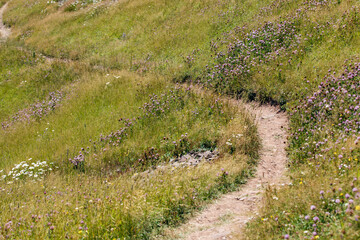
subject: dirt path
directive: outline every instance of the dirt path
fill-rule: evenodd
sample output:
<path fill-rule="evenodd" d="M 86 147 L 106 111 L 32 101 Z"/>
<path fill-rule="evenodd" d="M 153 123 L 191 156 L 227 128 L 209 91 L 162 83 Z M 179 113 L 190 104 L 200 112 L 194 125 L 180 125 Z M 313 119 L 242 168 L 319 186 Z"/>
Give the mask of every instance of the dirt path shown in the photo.
<path fill-rule="evenodd" d="M 249 180 L 239 191 L 230 193 L 223 196 L 194 218 L 176 230 L 175 231 L 176 239 L 199 240 L 213 240 L 234 239 L 234 233 L 236 234 L 236 238 L 241 237 L 241 230 L 245 225 L 257 212 L 261 206 L 262 194 L 267 186 L 285 183 L 287 179 L 284 175 L 286 168 L 286 130 L 288 126 L 288 121 L 285 113 L 281 112 L 275 107 L 266 105 L 260 106 L 253 104 L 245 104 L 247 110 L 251 112 L 254 116 L 258 125 L 258 133 L 262 142 L 262 148 L 260 154 L 260 159 L 255 177 Z M 8 38 L 11 32 L 3 23 L 3 14 L 7 7 L 7 2 L 0 10 L 0 41 L 4 41 Z M 55 58 L 45 57 L 47 61 L 51 62 L 58 59 Z M 234 101 L 235 104 L 243 105 L 242 101 Z M 59 61 L 71 62 L 63 59 Z"/>
<path fill-rule="evenodd" d="M 1 7 L 0 12 L 0 40 L 6 40 L 9 36 L 11 32 L 11 30 L 4 25 L 3 22 L 3 14 L 5 11 L 8 5 L 8 3 L 7 3 Z"/>
<path fill-rule="evenodd" d="M 249 180 L 239 191 L 230 193 L 223 196 L 215 202 L 207 207 L 205 210 L 175 231 L 176 239 L 199 240 L 208 240 L 229 239 L 242 238 L 241 230 L 250 218 L 255 216 L 261 205 L 262 195 L 267 186 L 281 184 L 286 182 L 285 172 L 287 159 L 285 150 L 286 144 L 286 130 L 288 126 L 288 121 L 285 113 L 279 112 L 278 108 L 266 105 L 260 106 L 253 104 L 245 104 L 247 110 L 254 114 L 258 127 L 258 133 L 262 142 L 262 148 L 260 154 L 260 160 L 255 177 Z M 235 104 L 243 104 L 238 100 Z"/>

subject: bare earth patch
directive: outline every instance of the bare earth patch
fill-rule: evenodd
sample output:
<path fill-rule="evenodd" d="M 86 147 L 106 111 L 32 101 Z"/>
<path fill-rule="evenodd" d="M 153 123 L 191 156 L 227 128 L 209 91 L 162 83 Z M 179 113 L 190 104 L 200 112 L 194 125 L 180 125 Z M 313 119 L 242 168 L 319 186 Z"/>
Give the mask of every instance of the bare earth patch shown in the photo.
<path fill-rule="evenodd" d="M 1 7 L 0 12 L 0 40 L 6 40 L 9 36 L 11 32 L 11 30 L 4 25 L 3 22 L 3 14 L 5 11 L 8 5 L 8 3 L 7 3 Z"/>
<path fill-rule="evenodd" d="M 262 148 L 260 154 L 260 159 L 255 177 L 251 179 L 242 187 L 240 191 L 234 192 L 224 195 L 188 222 L 183 225 L 172 234 L 176 239 L 201 240 L 233 239 L 243 237 L 241 233 L 246 224 L 257 212 L 261 206 L 263 193 L 269 185 L 280 185 L 286 182 L 285 175 L 287 158 L 285 149 L 287 145 L 287 135 L 286 130 L 288 127 L 288 120 L 285 112 L 280 112 L 278 108 L 272 106 L 266 105 L 259 106 L 255 104 L 245 104 L 247 110 L 251 112 L 255 117 L 258 125 L 258 133 L 262 142 Z M 243 104 L 238 100 L 236 104 Z"/>

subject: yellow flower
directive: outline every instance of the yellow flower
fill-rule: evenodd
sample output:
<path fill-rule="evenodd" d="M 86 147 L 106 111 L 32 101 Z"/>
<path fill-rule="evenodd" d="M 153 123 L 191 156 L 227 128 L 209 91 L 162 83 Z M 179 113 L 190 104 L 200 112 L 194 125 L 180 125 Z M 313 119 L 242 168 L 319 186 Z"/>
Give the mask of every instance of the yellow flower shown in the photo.
<path fill-rule="evenodd" d="M 81 234 L 82 232 L 82 230 L 81 230 L 77 233 Z"/>
<path fill-rule="evenodd" d="M 318 239 L 319 238 L 318 234 L 316 237 L 315 235 L 315 239 Z"/>
<path fill-rule="evenodd" d="M 357 205 L 355 208 L 355 210 L 360 211 L 360 205 Z"/>
<path fill-rule="evenodd" d="M 299 184 L 303 184 L 302 180 Z"/>

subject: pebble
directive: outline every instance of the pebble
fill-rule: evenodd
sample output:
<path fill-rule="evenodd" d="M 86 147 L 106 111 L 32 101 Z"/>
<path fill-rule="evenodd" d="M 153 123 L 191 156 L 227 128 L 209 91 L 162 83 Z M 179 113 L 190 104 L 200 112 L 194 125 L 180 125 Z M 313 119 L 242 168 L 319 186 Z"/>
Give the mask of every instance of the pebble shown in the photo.
<path fill-rule="evenodd" d="M 153 170 L 148 170 L 138 174 L 137 173 L 132 177 L 134 178 L 138 176 L 142 176 L 143 177 L 151 175 L 155 172 L 154 171 L 164 170 L 168 167 L 175 169 L 175 168 L 184 167 L 195 167 L 201 163 L 206 162 L 210 162 L 218 158 L 219 156 L 219 152 L 218 150 L 210 151 L 201 150 L 199 151 L 192 151 L 180 157 L 171 159 L 169 160 L 169 164 L 163 165 L 159 165 Z"/>
<path fill-rule="evenodd" d="M 189 153 L 178 158 L 172 159 L 168 162 L 174 167 L 185 166 L 196 166 L 202 162 L 209 162 L 215 160 L 219 155 L 218 149 L 213 151 L 193 151 Z"/>

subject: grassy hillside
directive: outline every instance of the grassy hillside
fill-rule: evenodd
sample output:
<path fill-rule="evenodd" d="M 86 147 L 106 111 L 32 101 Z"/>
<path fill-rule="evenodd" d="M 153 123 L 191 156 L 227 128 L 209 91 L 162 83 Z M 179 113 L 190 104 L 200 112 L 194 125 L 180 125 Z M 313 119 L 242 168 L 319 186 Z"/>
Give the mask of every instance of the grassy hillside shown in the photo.
<path fill-rule="evenodd" d="M 252 0 L 242 1 L 180 1 L 152 0 L 118 1 L 50 1 L 40 1 L 30 0 L 25 3 L 20 0 L 15 0 L 10 3 L 10 9 L 6 14 L 6 23 L 14 27 L 14 37 L 22 43 L 47 55 L 59 57 L 84 60 L 93 64 L 102 65 L 145 72 L 154 68 L 168 73 L 172 68 L 171 76 L 182 69 L 183 58 L 187 55 L 196 47 L 204 48 L 204 51 L 208 51 L 208 42 L 240 23 L 249 21 L 260 7 L 266 6 L 266 1 L 257 2 Z"/>
<path fill-rule="evenodd" d="M 188 212 L 222 192 L 234 189 L 248 177 L 257 154 L 257 145 L 256 129 L 249 115 L 215 95 L 198 95 L 188 88 L 173 84 L 159 76 L 141 76 L 124 71 L 96 70 L 78 63 L 49 61 L 41 57 L 37 57 L 7 45 L 4 50 L 13 54 L 2 54 L 2 62 L 7 62 L 2 86 L 3 98 L 2 128 L 0 138 L 2 179 L 1 183 L 2 197 L 1 234 L 10 238 L 61 238 L 65 236 L 76 238 L 101 236 L 105 238 L 123 237 L 128 238 L 147 238 L 163 226 L 175 223 L 184 218 Z M 177 168 L 166 163 L 171 159 L 192 151 L 209 150 L 220 149 L 221 157 L 210 164 L 205 162 L 197 167 Z M 247 137 L 233 142 L 231 148 L 224 143 L 234 134 L 233 129 Z M 165 164 L 161 170 L 142 173 L 148 169 L 152 169 L 161 164 Z"/>
<path fill-rule="evenodd" d="M 5 63 L 0 70 L 0 119 L 3 124 L 0 136 L 0 166 L 6 174 L 13 168 L 24 168 L 24 162 L 46 161 L 46 177 L 33 183 L 33 175 L 14 181 L 8 175 L 1 183 L 2 209 L 0 234 L 13 238 L 59 238 L 67 236 L 73 238 L 148 238 L 163 226 L 178 223 L 188 213 L 219 193 L 233 189 L 248 177 L 258 149 L 256 130 L 250 116 L 223 100 L 222 94 L 279 105 L 288 112 L 291 124 L 288 150 L 290 184 L 278 190 L 267 190 L 266 204 L 259 217 L 248 224 L 247 237 L 251 239 L 359 239 L 359 195 L 359 76 L 359 2 L 354 0 L 328 1 L 319 0 L 231 1 L 79 1 L 28 1 L 12 0 L 4 20 L 14 31 L 6 44 L 0 45 L 0 59 Z M 219 148 L 222 156 L 212 164 L 204 164 L 195 168 L 171 170 L 171 166 L 144 178 L 142 172 L 174 157 L 194 150 Z M 198 83 L 216 93 L 200 95 L 175 83 Z M 234 132 L 245 135 L 231 148 L 226 142 Z M 58 59 L 52 62 L 39 54 Z"/>
<path fill-rule="evenodd" d="M 85 6 L 71 10 L 57 7 L 59 3 L 11 1 L 7 14 L 15 14 L 16 21 L 5 15 L 6 23 L 12 25 L 12 29 L 26 34 L 29 24 L 37 28 L 44 41 L 51 44 L 32 45 L 20 38 L 13 38 L 0 45 L 0 57 L 3 64 L 0 73 L 0 123 L 0 176 L 1 200 L 0 237 L 15 239 L 105 238 L 146 239 L 159 232 L 164 227 L 181 222 L 194 210 L 202 207 L 204 203 L 227 191 L 234 190 L 251 176 L 259 145 L 253 120 L 244 110 L 232 105 L 226 98 L 210 92 L 201 94 L 186 86 L 175 84 L 167 77 L 156 72 L 147 75 L 129 71 L 128 67 L 113 69 L 119 63 L 109 55 L 120 53 L 131 59 L 125 50 L 115 50 L 100 36 L 94 44 L 89 37 L 95 33 L 75 30 L 76 34 L 83 33 L 88 42 L 80 45 L 72 40 L 64 45 L 60 38 L 65 36 L 64 27 L 55 30 L 57 39 L 50 43 L 50 37 L 45 35 L 44 29 L 52 30 L 43 25 L 44 17 L 54 18 L 55 26 L 80 17 L 86 20 L 90 15 Z M 220 156 L 212 161 L 204 161 L 198 165 L 181 167 L 168 163 L 172 159 L 193 152 L 216 151 L 220 151 Z M 107 56 L 93 55 L 92 44 L 98 45 L 107 50 Z M 70 43 L 79 56 L 68 59 L 64 46 Z M 108 15 L 102 14 L 96 18 L 97 24 L 105 26 L 104 22 Z M 138 30 L 140 40 L 147 34 Z M 137 10 L 145 6 L 129 5 Z M 187 52 L 187 44 L 178 50 Z M 44 16 L 44 6 L 50 7 Z"/>

